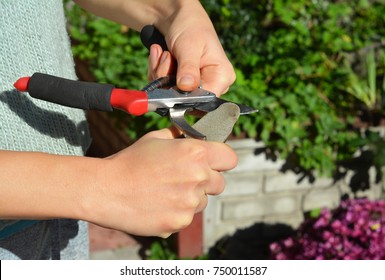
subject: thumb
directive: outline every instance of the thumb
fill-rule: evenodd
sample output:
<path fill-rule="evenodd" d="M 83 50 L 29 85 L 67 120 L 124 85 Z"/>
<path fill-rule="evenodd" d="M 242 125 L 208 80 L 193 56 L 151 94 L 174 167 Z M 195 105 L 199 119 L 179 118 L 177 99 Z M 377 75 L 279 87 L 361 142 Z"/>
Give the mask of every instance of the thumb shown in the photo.
<path fill-rule="evenodd" d="M 178 51 L 175 51 L 174 55 L 176 60 L 178 64 L 177 71 L 177 87 L 184 91 L 191 91 L 197 88 L 200 84 L 200 70 L 201 52 L 197 49 L 191 49 L 192 43 L 188 48 L 184 47 L 180 47 L 175 50 L 183 50 L 182 53 Z"/>

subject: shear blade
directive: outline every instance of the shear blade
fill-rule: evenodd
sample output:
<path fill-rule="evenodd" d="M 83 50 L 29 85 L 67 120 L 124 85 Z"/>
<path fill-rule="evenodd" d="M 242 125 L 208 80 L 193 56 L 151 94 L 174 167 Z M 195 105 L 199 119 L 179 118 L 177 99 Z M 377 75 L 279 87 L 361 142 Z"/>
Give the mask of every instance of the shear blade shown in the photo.
<path fill-rule="evenodd" d="M 254 113 L 260 111 L 257 109 L 255 109 L 245 105 L 225 100 L 218 98 L 217 97 L 214 101 L 200 104 L 196 106 L 195 107 L 194 109 L 205 112 L 207 113 L 217 109 L 219 106 L 225 103 L 231 103 L 235 104 L 239 107 L 240 111 L 240 115 L 249 114 Z"/>
<path fill-rule="evenodd" d="M 183 132 L 183 134 L 187 135 L 192 138 L 204 140 L 206 140 L 206 136 L 201 133 L 189 125 L 185 118 L 185 114 L 191 110 L 191 108 L 181 108 L 177 109 L 172 107 L 169 111 L 169 113 L 170 119 L 175 126 Z"/>

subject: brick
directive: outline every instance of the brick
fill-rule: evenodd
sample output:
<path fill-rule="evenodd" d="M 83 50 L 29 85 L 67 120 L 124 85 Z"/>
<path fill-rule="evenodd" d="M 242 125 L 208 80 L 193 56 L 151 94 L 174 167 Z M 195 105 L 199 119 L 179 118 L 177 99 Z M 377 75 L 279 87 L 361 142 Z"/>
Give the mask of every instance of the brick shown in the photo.
<path fill-rule="evenodd" d="M 371 183 L 370 189 L 368 189 L 364 191 L 358 191 L 356 194 L 357 197 L 367 197 L 368 199 L 375 200 L 381 198 L 382 192 L 382 185 L 381 183 L 375 184 L 376 183 Z"/>
<path fill-rule="evenodd" d="M 263 174 L 258 172 L 241 172 L 243 173 L 228 174 L 224 174 L 226 185 L 225 189 L 221 196 L 229 196 L 250 195 L 254 195 L 262 192 L 263 178 Z"/>
<path fill-rule="evenodd" d="M 317 208 L 321 208 L 325 207 L 330 208 L 334 208 L 338 206 L 340 201 L 340 197 L 341 195 L 339 190 L 337 186 L 334 186 L 327 189 L 314 189 L 312 190 L 304 196 L 304 200 L 303 211 L 309 211 Z"/>
<path fill-rule="evenodd" d="M 317 178 L 312 182 L 307 178 L 302 179 L 302 175 L 298 175 L 290 171 L 284 173 L 277 171 L 272 171 L 264 173 L 266 174 L 265 182 L 265 186 L 264 191 L 268 193 L 273 192 L 291 191 L 300 190 L 306 190 L 312 188 L 325 188 L 333 185 L 333 179 L 324 177 Z"/>
<path fill-rule="evenodd" d="M 236 168 L 227 172 L 232 173 L 241 172 L 254 171 L 269 170 L 273 170 L 280 169 L 283 163 L 281 162 L 274 162 L 271 160 L 266 159 L 264 155 L 255 155 L 253 151 L 247 150 L 243 150 L 241 151 L 236 151 L 238 158 L 238 164 Z"/>
<path fill-rule="evenodd" d="M 254 217 L 263 216 L 265 212 L 265 208 L 263 203 L 259 199 L 251 198 L 245 198 L 247 199 L 226 201 L 222 203 L 222 220 L 232 220 L 249 218 Z"/>
<path fill-rule="evenodd" d="M 247 197 L 242 199 L 230 200 L 226 200 L 222 202 L 221 211 L 222 215 L 221 216 L 223 220 L 233 220 L 249 218 L 256 217 L 260 217 L 273 214 L 287 214 L 293 212 L 297 210 L 299 206 L 299 197 L 294 194 L 289 194 L 287 195 L 272 196 L 266 197 L 267 196 L 259 197 Z"/>
<path fill-rule="evenodd" d="M 255 153 L 257 149 L 263 149 L 264 145 L 260 142 L 257 142 L 251 139 L 246 139 L 242 140 L 238 140 L 228 141 L 227 143 L 234 149 L 238 156 L 238 166 L 234 169 L 227 172 L 232 173 L 252 171 L 271 170 L 280 169 L 284 162 L 280 160 L 274 161 L 267 159 L 263 152 L 256 155 Z"/>
<path fill-rule="evenodd" d="M 291 191 L 308 189 L 311 188 L 311 184 L 306 178 L 300 182 L 299 181 L 300 177 L 292 172 L 289 171 L 285 173 L 273 172 L 266 174 L 265 183 L 265 190 L 267 193 L 274 192 Z"/>
<path fill-rule="evenodd" d="M 376 184 L 377 182 L 376 183 L 377 172 L 375 167 L 373 166 L 370 168 L 369 169 L 368 174 L 369 172 L 370 183 L 372 184 Z"/>
<path fill-rule="evenodd" d="M 248 150 L 252 150 L 264 148 L 266 146 L 260 141 L 255 141 L 254 139 L 246 138 L 245 139 L 233 140 L 226 141 L 226 145 L 227 144 L 233 148 L 235 150 L 244 150 L 242 149 Z"/>
<path fill-rule="evenodd" d="M 281 194 L 278 196 L 270 196 L 272 197 L 266 196 L 264 199 L 266 204 L 270 206 L 270 211 L 266 211 L 265 215 L 278 214 L 285 214 L 283 215 L 289 214 L 293 212 L 296 212 L 300 207 L 300 197 L 295 193 L 288 193 L 286 194 Z"/>

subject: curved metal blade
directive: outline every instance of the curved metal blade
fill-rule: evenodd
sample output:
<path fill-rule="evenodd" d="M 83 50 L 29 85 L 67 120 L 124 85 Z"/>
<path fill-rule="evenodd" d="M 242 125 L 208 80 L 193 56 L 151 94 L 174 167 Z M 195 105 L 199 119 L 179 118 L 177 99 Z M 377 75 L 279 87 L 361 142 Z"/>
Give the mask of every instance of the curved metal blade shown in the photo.
<path fill-rule="evenodd" d="M 191 108 L 170 108 L 169 111 L 169 115 L 171 120 L 176 127 L 181 130 L 184 134 L 196 139 L 206 140 L 206 136 L 201 133 L 192 127 L 188 124 L 185 118 L 185 113 L 191 110 Z"/>

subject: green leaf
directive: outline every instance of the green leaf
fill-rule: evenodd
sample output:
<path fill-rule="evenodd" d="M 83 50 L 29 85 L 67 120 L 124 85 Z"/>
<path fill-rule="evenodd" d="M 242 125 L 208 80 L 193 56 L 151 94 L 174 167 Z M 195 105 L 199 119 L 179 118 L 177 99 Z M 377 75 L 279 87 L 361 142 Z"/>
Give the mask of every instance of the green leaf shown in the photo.
<path fill-rule="evenodd" d="M 311 210 L 309 213 L 310 218 L 318 218 L 320 216 L 322 209 L 323 208 L 318 208 Z"/>

